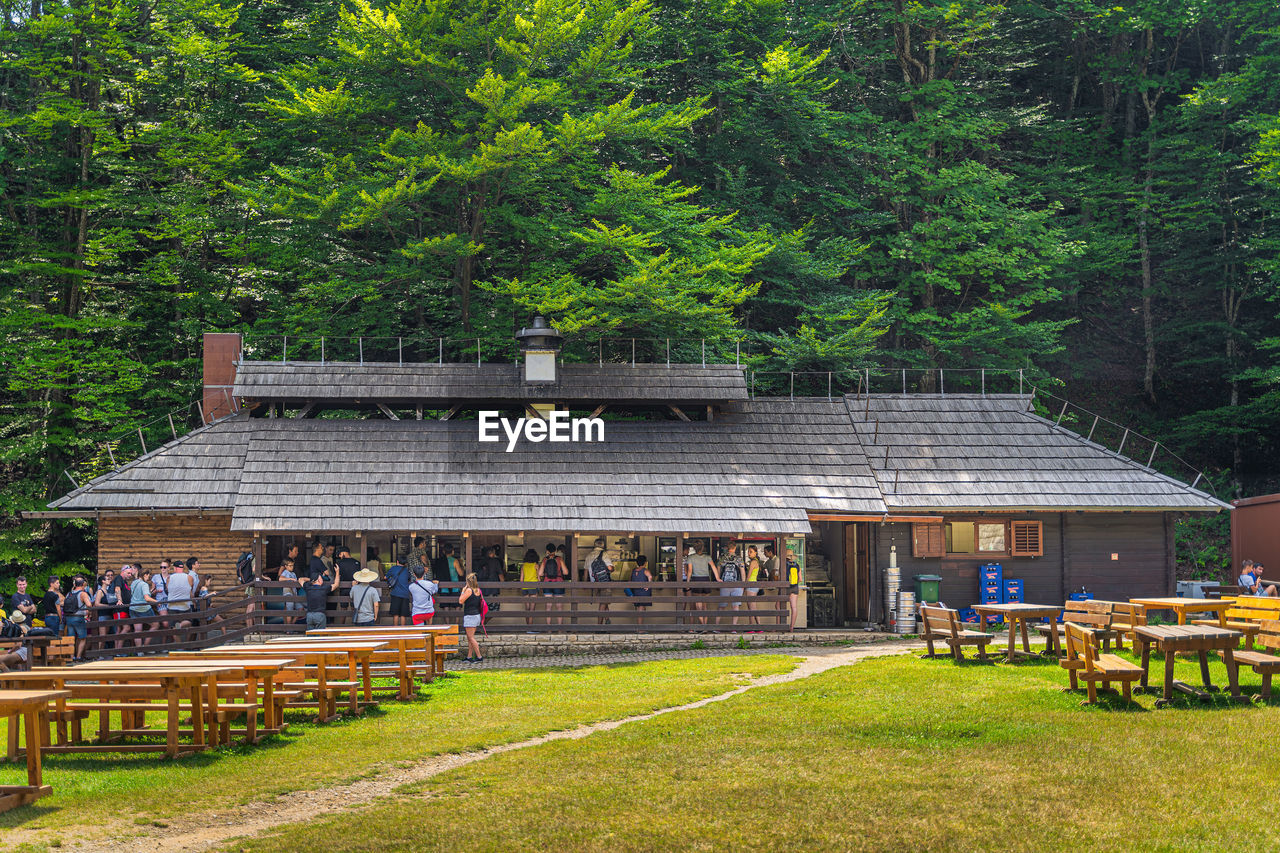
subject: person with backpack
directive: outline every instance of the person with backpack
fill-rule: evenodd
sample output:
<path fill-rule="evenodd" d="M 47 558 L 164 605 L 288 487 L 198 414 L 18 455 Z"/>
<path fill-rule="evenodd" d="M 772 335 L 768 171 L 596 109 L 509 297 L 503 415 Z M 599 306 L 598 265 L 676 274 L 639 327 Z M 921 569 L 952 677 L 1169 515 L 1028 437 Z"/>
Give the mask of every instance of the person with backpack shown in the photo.
<path fill-rule="evenodd" d="M 83 660 L 87 641 L 87 629 L 86 612 L 93 602 L 86 589 L 86 578 L 78 575 L 73 579 L 71 592 L 63 599 L 63 613 L 67 637 L 74 637 L 73 661 Z"/>
<path fill-rule="evenodd" d="M 378 579 L 377 573 L 369 569 L 359 569 L 353 576 L 353 585 L 351 589 L 351 598 L 354 611 L 353 624 L 357 626 L 372 626 L 376 624 L 381 594 L 379 590 L 370 584 Z"/>
<path fill-rule="evenodd" d="M 303 593 L 305 599 L 306 617 L 306 628 L 311 631 L 325 628 L 327 624 L 327 609 L 329 594 L 337 585 L 336 579 L 331 581 L 328 575 L 322 573 L 309 580 L 304 586 Z"/>
<path fill-rule="evenodd" d="M 593 551 L 587 556 L 586 563 L 588 580 L 593 583 L 604 583 L 612 581 L 613 560 L 606 549 L 606 540 L 602 538 L 596 538 Z M 607 612 L 610 606 L 608 600 L 610 594 L 609 590 L 599 589 L 592 591 L 592 597 L 602 600 L 598 609 L 602 612 Z M 598 624 L 604 624 L 610 621 L 607 617 L 601 615 L 598 619 Z"/>
<path fill-rule="evenodd" d="M 535 549 L 530 548 L 526 550 L 520 570 L 520 582 L 528 584 L 536 584 L 539 579 L 539 564 L 538 555 Z M 521 587 L 521 596 L 528 598 L 524 607 L 526 614 L 526 624 L 531 626 L 533 622 L 532 612 L 536 609 L 536 598 L 538 591 L 536 586 L 529 585 Z"/>
<path fill-rule="evenodd" d="M 720 582 L 719 572 L 713 559 L 705 553 L 705 546 L 701 540 L 695 540 L 685 562 L 685 574 L 684 581 L 689 582 L 710 582 L 714 576 L 715 581 Z M 708 588 L 695 588 L 690 591 L 695 598 L 694 609 L 705 612 L 707 608 L 705 597 L 710 594 L 712 590 Z M 707 616 L 698 616 L 699 624 L 707 625 Z"/>
<path fill-rule="evenodd" d="M 396 627 L 404 626 L 411 616 L 410 577 L 410 569 L 405 565 L 395 563 L 387 569 L 386 577 L 389 588 L 389 612 Z"/>
<path fill-rule="evenodd" d="M 738 555 L 738 543 L 730 541 L 726 547 L 726 551 L 721 558 L 720 568 L 721 582 L 725 584 L 738 584 L 743 582 L 744 568 Z M 732 625 L 738 625 L 739 612 L 744 591 L 742 587 L 734 586 L 728 586 L 721 591 L 729 600 L 719 606 L 723 609 L 727 607 L 733 609 Z"/>
<path fill-rule="evenodd" d="M 762 580 L 767 580 L 757 546 L 752 545 L 747 548 L 747 583 L 757 583 Z M 749 621 L 751 625 L 760 625 L 759 616 L 755 614 L 756 608 L 752 599 L 762 594 L 763 590 L 757 587 L 749 587 L 746 591 L 746 605 L 750 614 Z"/>
<path fill-rule="evenodd" d="M 792 548 L 787 548 L 785 552 L 786 560 L 786 577 L 788 585 L 790 616 L 790 623 L 789 630 L 793 632 L 798 610 L 798 595 L 800 588 L 800 565 Z"/>
<path fill-rule="evenodd" d="M 435 607 L 434 598 L 440 589 L 436 580 L 426 579 L 426 566 L 419 565 L 413 569 L 414 578 L 409 585 L 411 600 L 412 625 L 430 625 L 434 617 Z"/>
<path fill-rule="evenodd" d="M 458 600 L 463 610 L 463 625 L 466 635 L 469 655 L 464 662 L 478 663 L 483 661 L 475 634 L 477 628 L 481 626 L 488 609 L 475 572 L 466 575 L 465 586 Z"/>
<path fill-rule="evenodd" d="M 643 624 L 644 613 L 652 604 L 652 591 L 647 584 L 652 582 L 653 577 L 648 565 L 647 557 L 639 554 L 636 559 L 636 565 L 632 572 L 631 579 L 632 583 L 643 582 L 647 585 L 642 587 L 633 586 L 628 588 L 628 592 L 633 599 L 633 605 L 636 610 L 637 618 L 637 624 Z"/>
<path fill-rule="evenodd" d="M 539 568 L 539 580 L 544 583 L 564 583 L 568 578 L 568 572 L 563 559 L 559 555 L 554 543 L 547 543 L 546 551 Z M 556 598 L 565 594 L 565 589 L 552 587 L 544 590 L 544 596 L 552 599 L 548 604 L 547 624 L 550 625 L 552 618 L 549 612 L 553 610 L 563 612 L 564 604 L 553 603 Z M 563 624 L 563 616 L 558 616 L 556 624 Z"/>

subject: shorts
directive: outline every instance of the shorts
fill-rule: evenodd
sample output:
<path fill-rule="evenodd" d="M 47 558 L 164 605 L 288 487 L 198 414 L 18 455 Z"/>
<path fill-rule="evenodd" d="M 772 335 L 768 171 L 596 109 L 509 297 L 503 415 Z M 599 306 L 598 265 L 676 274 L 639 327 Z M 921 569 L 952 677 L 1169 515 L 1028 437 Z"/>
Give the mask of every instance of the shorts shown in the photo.
<path fill-rule="evenodd" d="M 407 617 L 411 616 L 411 599 L 407 597 L 403 597 L 392 594 L 389 598 L 389 615 L 396 617 Z"/>
<path fill-rule="evenodd" d="M 712 595 L 713 590 L 706 588 L 694 588 L 688 590 L 691 595 Z M 710 581 L 712 578 L 701 578 L 695 577 L 690 580 L 696 582 L 703 582 Z"/>
<path fill-rule="evenodd" d="M 798 594 L 800 589 L 800 584 L 791 584 L 788 588 L 789 594 L 794 595 Z"/>
<path fill-rule="evenodd" d="M 646 608 L 652 606 L 652 601 L 634 600 L 632 605 L 636 608 Z M 642 599 L 650 597 L 646 595 L 647 596 L 633 596 L 633 599 Z"/>
<path fill-rule="evenodd" d="M 141 611 L 130 609 L 128 618 L 135 618 L 133 619 L 151 617 L 155 615 L 152 608 L 149 607 Z"/>
<path fill-rule="evenodd" d="M 556 589 L 552 589 L 546 590 L 542 594 L 547 597 L 560 596 L 565 595 L 566 590 L 562 589 Z"/>
<path fill-rule="evenodd" d="M 13 651 L 24 663 L 29 661 L 29 648 L 24 645 L 20 645 Z"/>
<path fill-rule="evenodd" d="M 536 588 L 532 588 L 526 587 L 527 588 L 522 588 L 521 593 L 524 596 L 537 596 L 538 592 Z"/>
<path fill-rule="evenodd" d="M 431 624 L 434 616 L 434 612 L 428 613 L 416 614 L 412 616 L 412 625 L 426 625 Z"/>
<path fill-rule="evenodd" d="M 763 591 L 758 588 L 747 588 L 745 594 L 750 597 L 760 595 Z"/>
<path fill-rule="evenodd" d="M 307 612 L 305 621 L 307 629 L 322 629 L 326 627 L 327 621 L 326 613 L 322 610 L 317 612 Z"/>
<path fill-rule="evenodd" d="M 58 615 L 55 613 L 49 613 L 44 618 L 45 625 L 57 635 L 60 633 L 60 624 Z"/>
<path fill-rule="evenodd" d="M 743 594 L 743 589 L 739 587 L 727 588 L 722 591 L 725 596 L 736 597 L 741 597 Z"/>
<path fill-rule="evenodd" d="M 463 616 L 463 628 L 475 628 L 480 627 L 482 620 L 482 614 L 469 614 Z"/>

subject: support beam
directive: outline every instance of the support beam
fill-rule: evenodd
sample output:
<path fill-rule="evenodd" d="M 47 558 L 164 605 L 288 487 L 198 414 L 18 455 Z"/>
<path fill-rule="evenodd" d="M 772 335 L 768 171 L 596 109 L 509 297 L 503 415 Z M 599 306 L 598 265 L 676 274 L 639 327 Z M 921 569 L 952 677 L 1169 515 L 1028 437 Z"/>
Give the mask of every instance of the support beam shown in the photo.
<path fill-rule="evenodd" d="M 450 420 L 453 416 L 459 412 L 461 408 L 461 404 L 456 404 L 449 409 L 444 415 L 439 418 L 439 420 L 444 421 Z"/>
<path fill-rule="evenodd" d="M 604 412 L 608 405 L 607 403 L 602 403 L 593 410 L 589 416 L 589 418 L 595 418 Z"/>
<path fill-rule="evenodd" d="M 424 412 L 422 403 L 418 403 L 415 408 L 415 412 L 416 420 L 423 420 Z"/>
<path fill-rule="evenodd" d="M 399 416 L 394 413 L 386 404 L 380 402 L 376 404 L 378 409 L 389 419 L 395 421 L 400 420 Z"/>
<path fill-rule="evenodd" d="M 318 403 L 310 401 L 295 415 L 295 419 L 304 419 L 313 415 L 318 410 Z"/>
<path fill-rule="evenodd" d="M 680 407 L 674 404 L 668 404 L 668 408 L 681 420 L 687 422 L 692 420 L 682 411 Z"/>

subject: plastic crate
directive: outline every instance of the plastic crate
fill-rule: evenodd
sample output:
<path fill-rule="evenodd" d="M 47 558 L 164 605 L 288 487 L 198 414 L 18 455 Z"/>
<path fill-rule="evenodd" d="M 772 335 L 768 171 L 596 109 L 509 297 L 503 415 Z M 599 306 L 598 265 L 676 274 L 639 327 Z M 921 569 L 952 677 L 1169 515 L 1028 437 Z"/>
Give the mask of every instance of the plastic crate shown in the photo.
<path fill-rule="evenodd" d="M 1024 581 L 1020 579 L 1008 579 L 1004 581 L 1002 593 L 1004 603 L 1019 602 L 1024 602 Z"/>
<path fill-rule="evenodd" d="M 999 585 L 1003 580 L 1003 568 L 1001 564 L 985 564 L 979 567 L 979 579 L 980 583 L 993 582 Z"/>
<path fill-rule="evenodd" d="M 958 611 L 958 616 L 961 622 L 966 623 L 978 623 L 978 617 L 976 611 L 972 608 L 960 608 Z"/>

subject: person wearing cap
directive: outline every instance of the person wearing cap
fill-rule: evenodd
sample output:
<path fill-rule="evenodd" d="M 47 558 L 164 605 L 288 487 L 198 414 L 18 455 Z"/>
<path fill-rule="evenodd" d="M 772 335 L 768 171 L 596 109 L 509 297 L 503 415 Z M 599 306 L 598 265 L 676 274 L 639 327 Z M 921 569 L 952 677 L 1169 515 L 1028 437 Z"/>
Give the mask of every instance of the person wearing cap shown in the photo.
<path fill-rule="evenodd" d="M 354 611 L 354 624 L 358 626 L 373 626 L 377 621 L 379 604 L 381 599 L 380 591 L 369 584 L 379 579 L 377 573 L 369 569 L 360 569 L 354 573 L 351 591 L 351 598 Z"/>
<path fill-rule="evenodd" d="M 25 612 L 21 610 L 13 610 L 0 625 L 0 636 L 19 640 L 29 631 L 29 621 Z M 29 659 L 29 649 L 19 641 L 16 645 L 7 648 L 0 655 L 0 672 L 5 672 L 15 667 L 25 668 Z"/>
<path fill-rule="evenodd" d="M 324 574 L 319 574 L 308 581 L 304 586 L 303 593 L 305 599 L 306 617 L 306 626 L 308 630 L 316 630 L 325 628 L 327 624 L 326 612 L 329 594 L 337 585 L 337 581 L 332 581 Z"/>
<path fill-rule="evenodd" d="M 73 660 L 78 661 L 83 659 L 87 642 L 87 628 L 88 608 L 94 603 L 86 588 L 86 579 L 78 574 L 72 581 L 72 589 L 63 602 L 63 612 L 67 636 L 74 638 Z"/>
<path fill-rule="evenodd" d="M 439 592 L 439 587 L 436 581 L 432 579 L 426 579 L 426 566 L 418 566 L 413 569 L 414 578 L 411 582 L 409 588 L 411 599 L 411 619 L 413 626 L 431 624 L 435 611 L 434 596 Z"/>

